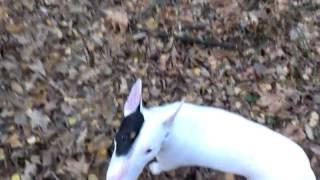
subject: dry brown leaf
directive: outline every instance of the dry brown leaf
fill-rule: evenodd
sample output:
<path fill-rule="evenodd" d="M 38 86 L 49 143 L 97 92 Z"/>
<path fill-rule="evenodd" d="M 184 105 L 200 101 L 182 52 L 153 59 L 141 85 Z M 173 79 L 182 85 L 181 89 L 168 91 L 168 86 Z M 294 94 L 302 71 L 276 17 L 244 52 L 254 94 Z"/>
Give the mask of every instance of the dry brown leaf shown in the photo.
<path fill-rule="evenodd" d="M 12 90 L 19 94 L 23 94 L 23 90 L 22 86 L 18 83 L 14 81 L 12 83 L 11 81 L 11 86 Z"/>
<path fill-rule="evenodd" d="M 127 92 L 128 88 L 127 82 L 125 78 L 121 77 L 121 81 L 120 88 L 119 92 L 123 94 L 125 94 Z"/>
<path fill-rule="evenodd" d="M 151 17 L 151 18 L 148 19 L 145 23 L 148 30 L 153 31 L 158 28 L 158 24 L 155 20 L 155 19 Z"/>
<path fill-rule="evenodd" d="M 72 160 L 66 160 L 66 167 L 65 165 L 64 169 L 70 172 L 75 175 L 87 174 L 89 169 L 89 163 L 87 163 L 84 156 L 83 156 L 80 161 Z"/>
<path fill-rule="evenodd" d="M 289 6 L 289 0 L 277 0 L 276 2 L 280 11 L 288 10 Z"/>
<path fill-rule="evenodd" d="M 35 0 L 26 0 L 22 1 L 22 2 L 25 7 L 28 7 L 26 8 L 30 11 L 33 11 L 35 6 Z"/>
<path fill-rule="evenodd" d="M 303 130 L 300 126 L 297 126 L 292 124 L 288 124 L 286 128 L 282 130 L 282 132 L 281 133 L 296 142 L 300 142 L 304 140 L 306 137 L 306 136 Z"/>
<path fill-rule="evenodd" d="M 15 133 L 16 134 L 11 135 L 7 140 L 7 144 L 8 142 L 12 148 L 22 147 L 22 144 L 20 140 L 19 135 Z"/>
<path fill-rule="evenodd" d="M 5 6 L 0 5 L 0 20 L 6 18 L 8 15 L 8 8 L 4 7 Z"/>
<path fill-rule="evenodd" d="M 113 28 L 116 29 L 116 27 L 119 27 L 121 32 L 124 33 L 126 31 L 129 21 L 128 17 L 127 12 L 126 12 L 122 9 L 107 9 L 109 10 L 105 10 L 106 18 L 107 21 L 111 23 Z"/>
<path fill-rule="evenodd" d="M 12 23 L 6 25 L 6 29 L 9 33 L 13 33 L 15 34 L 23 32 L 25 28 L 25 25 L 21 23 L 16 24 Z"/>
<path fill-rule="evenodd" d="M 287 103 L 286 102 L 285 96 L 281 94 L 277 94 L 265 93 L 266 94 L 262 94 L 257 102 L 257 104 L 263 107 L 268 107 L 268 111 L 272 114 L 274 115 L 275 114 L 283 109 L 283 107 L 285 107 Z"/>

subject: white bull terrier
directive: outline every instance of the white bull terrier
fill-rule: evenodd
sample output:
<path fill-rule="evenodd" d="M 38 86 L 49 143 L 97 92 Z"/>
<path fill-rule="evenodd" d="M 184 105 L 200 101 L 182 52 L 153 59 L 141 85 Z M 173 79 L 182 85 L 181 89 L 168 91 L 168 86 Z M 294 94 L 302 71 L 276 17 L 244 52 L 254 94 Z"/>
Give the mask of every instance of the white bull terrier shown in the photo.
<path fill-rule="evenodd" d="M 317 180 L 311 168 L 309 160 L 302 148 L 288 138 L 264 126 L 249 120 L 239 115 L 222 109 L 185 103 L 184 101 L 177 102 L 147 109 L 142 104 L 142 83 L 139 78 L 132 88 L 124 107 L 124 117 L 121 125 L 114 139 L 114 151 L 108 169 L 106 177 L 107 180 L 133 180 L 137 179 L 147 164 L 154 159 L 157 161 L 149 163 L 149 168 L 152 174 L 156 175 L 162 172 L 169 171 L 179 167 L 194 166 L 210 168 L 243 176 L 250 180 Z"/>

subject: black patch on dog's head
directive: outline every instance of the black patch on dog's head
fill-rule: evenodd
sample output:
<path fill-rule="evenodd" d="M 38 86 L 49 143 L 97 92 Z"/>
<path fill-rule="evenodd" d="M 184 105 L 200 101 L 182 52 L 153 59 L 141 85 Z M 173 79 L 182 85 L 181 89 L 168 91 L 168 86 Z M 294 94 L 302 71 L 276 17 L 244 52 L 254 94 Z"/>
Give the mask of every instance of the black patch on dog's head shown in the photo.
<path fill-rule="evenodd" d="M 137 110 L 133 113 L 123 118 L 122 122 L 118 131 L 116 134 L 115 138 L 116 144 L 116 155 L 118 156 L 122 156 L 128 154 L 142 127 L 144 120 L 143 114 L 140 111 L 140 107 L 138 106 Z"/>

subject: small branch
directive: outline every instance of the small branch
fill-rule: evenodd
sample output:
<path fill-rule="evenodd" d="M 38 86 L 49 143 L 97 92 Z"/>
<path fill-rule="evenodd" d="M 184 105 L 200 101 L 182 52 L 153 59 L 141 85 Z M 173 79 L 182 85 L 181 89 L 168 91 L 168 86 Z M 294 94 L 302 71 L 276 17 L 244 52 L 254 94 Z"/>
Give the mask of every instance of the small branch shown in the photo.
<path fill-rule="evenodd" d="M 182 35 L 172 34 L 162 31 L 158 31 L 152 32 L 145 29 L 138 28 L 140 29 L 137 30 L 144 32 L 149 35 L 157 37 L 163 39 L 170 39 L 168 38 L 173 37 L 177 40 L 184 44 L 195 44 L 204 46 L 210 48 L 218 47 L 221 48 L 228 50 L 236 50 L 238 49 L 237 45 L 229 43 L 219 42 L 215 41 L 217 40 L 209 39 L 204 39 L 194 38 L 187 35 Z"/>
<path fill-rule="evenodd" d="M 236 50 L 237 48 L 237 46 L 233 44 L 221 42 L 218 42 L 212 39 L 206 39 L 204 40 L 196 38 L 193 38 L 186 35 L 181 36 L 177 35 L 174 35 L 175 39 L 176 39 L 186 44 L 191 43 L 192 45 L 192 43 L 205 46 L 206 47 L 218 47 L 229 50 Z"/>
<path fill-rule="evenodd" d="M 76 29 L 80 36 L 80 37 L 84 44 L 85 49 L 87 53 L 88 58 L 88 62 L 91 68 L 92 67 L 95 65 L 95 59 L 93 54 L 89 49 L 87 43 L 87 42 L 84 36 L 80 30 Z"/>

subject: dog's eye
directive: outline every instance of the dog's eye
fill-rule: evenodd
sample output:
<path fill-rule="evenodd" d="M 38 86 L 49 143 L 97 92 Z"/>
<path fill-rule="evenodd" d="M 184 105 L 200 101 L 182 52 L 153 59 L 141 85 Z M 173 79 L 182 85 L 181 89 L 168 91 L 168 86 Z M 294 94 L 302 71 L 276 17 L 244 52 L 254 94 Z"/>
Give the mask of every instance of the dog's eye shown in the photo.
<path fill-rule="evenodd" d="M 152 152 L 152 148 L 151 150 L 150 148 L 146 150 L 145 153 L 148 154 Z"/>

